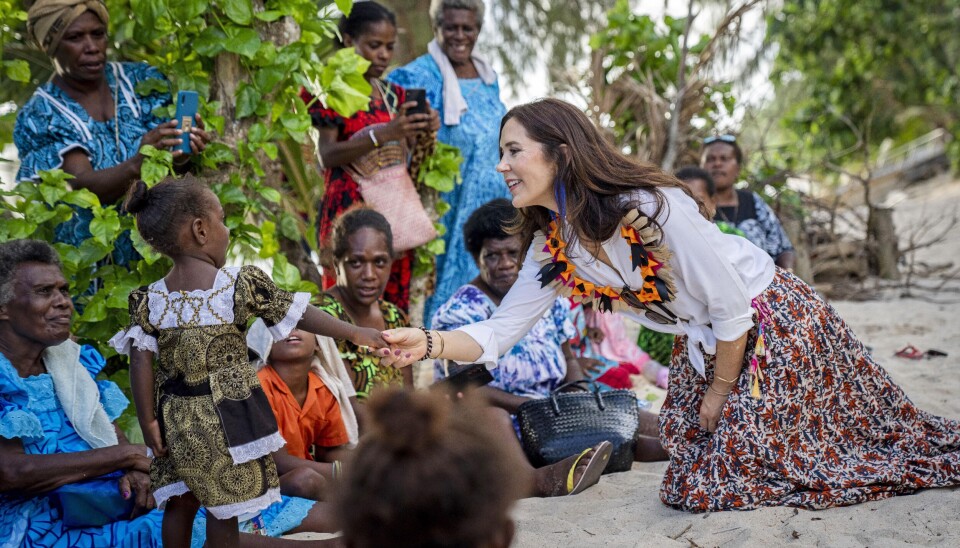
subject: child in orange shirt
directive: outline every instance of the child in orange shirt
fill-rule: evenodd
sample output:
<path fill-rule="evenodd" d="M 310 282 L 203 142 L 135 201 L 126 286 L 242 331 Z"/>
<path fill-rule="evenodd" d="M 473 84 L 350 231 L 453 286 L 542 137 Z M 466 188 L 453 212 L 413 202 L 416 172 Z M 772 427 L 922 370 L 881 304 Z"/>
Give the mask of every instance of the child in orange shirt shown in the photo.
<path fill-rule="evenodd" d="M 350 442 L 337 399 L 311 367 L 317 348 L 317 338 L 312 334 L 295 328 L 287 338 L 274 344 L 271 349 L 268 362 L 257 374 L 277 421 L 280 433 L 286 441 L 285 449 L 273 454 L 280 476 L 281 493 L 316 500 L 324 499 L 326 480 L 333 476 L 333 465 L 320 461 L 327 460 L 330 450 Z"/>

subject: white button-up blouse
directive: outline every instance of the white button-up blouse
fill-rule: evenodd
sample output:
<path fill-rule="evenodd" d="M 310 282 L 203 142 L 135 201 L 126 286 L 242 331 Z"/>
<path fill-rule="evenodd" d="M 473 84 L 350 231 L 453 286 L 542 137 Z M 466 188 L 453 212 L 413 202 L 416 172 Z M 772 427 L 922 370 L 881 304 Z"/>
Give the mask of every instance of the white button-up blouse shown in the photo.
<path fill-rule="evenodd" d="M 664 242 L 672 254 L 667 264 L 676 285 L 675 299 L 665 305 L 679 318 L 676 324 L 663 325 L 646 318 L 642 310 L 631 309 L 622 311 L 629 317 L 650 329 L 689 337 L 688 347 L 692 365 L 700 374 L 704 374 L 704 353 L 716 354 L 716 341 L 734 341 L 748 331 L 754 324 L 751 301 L 765 290 L 774 278 L 775 266 L 769 255 L 742 237 L 725 234 L 701 215 L 695 201 L 678 188 L 664 188 L 665 205 L 657 220 L 662 228 Z M 534 249 L 529 249 L 517 280 L 491 318 L 459 329 L 473 338 L 484 351 L 478 361 L 494 368 L 498 358 L 526 334 L 556 299 L 559 289 L 552 284 L 542 288 L 537 276 L 541 266 L 534 258 Z M 570 242 L 565 251 L 568 258 L 575 263 L 578 277 L 601 286 L 641 288 L 643 283 L 640 271 L 632 268 L 630 246 L 618 231 L 601 245 L 615 269 L 593 257 L 578 242 Z M 632 197 L 638 201 L 642 212 L 651 216 L 656 206 L 653 197 L 647 192 L 637 191 Z"/>

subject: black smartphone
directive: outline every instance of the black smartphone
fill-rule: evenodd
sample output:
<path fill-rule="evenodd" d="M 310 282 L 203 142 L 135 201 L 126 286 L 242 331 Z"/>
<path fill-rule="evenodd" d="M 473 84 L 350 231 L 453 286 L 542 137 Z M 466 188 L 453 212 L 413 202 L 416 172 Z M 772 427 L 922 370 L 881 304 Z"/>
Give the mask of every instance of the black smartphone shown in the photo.
<path fill-rule="evenodd" d="M 471 364 L 464 366 L 459 366 L 457 370 L 453 372 L 447 377 L 433 384 L 431 388 L 448 390 L 452 392 L 459 392 L 464 390 L 469 387 L 477 387 L 486 385 L 494 380 L 492 375 L 488 369 L 482 364 Z"/>
<path fill-rule="evenodd" d="M 427 113 L 427 106 L 425 89 L 419 88 L 410 88 L 406 90 L 405 102 L 417 101 L 416 105 L 407 110 L 407 114 L 423 114 Z"/>

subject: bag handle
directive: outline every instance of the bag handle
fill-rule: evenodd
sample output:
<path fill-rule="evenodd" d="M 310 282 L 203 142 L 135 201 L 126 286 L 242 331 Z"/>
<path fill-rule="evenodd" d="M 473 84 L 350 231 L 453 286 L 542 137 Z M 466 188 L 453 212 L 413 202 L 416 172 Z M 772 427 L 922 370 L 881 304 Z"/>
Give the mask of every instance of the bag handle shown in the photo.
<path fill-rule="evenodd" d="M 556 397 L 565 389 L 570 388 L 576 388 L 589 393 L 592 392 L 597 402 L 598 407 L 601 411 L 605 410 L 605 404 L 599 388 L 595 382 L 586 379 L 582 379 L 565 383 L 559 386 L 550 393 L 551 405 L 556 416 L 560 416 L 560 411 L 559 404 Z M 589 389 L 592 385 L 593 390 Z"/>

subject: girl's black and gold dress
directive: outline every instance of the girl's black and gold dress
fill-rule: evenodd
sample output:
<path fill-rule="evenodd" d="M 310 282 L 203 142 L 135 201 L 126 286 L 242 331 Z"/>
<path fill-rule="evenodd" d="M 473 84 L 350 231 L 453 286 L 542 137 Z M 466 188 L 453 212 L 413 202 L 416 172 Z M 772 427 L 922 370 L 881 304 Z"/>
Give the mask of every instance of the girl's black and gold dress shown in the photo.
<path fill-rule="evenodd" d="M 130 355 L 131 347 L 154 353 L 155 409 L 168 454 L 152 461 L 151 481 L 159 508 L 170 498 L 191 492 L 218 520 L 260 511 L 280 499 L 278 475 L 270 453 L 284 446 L 273 413 L 248 357 L 245 332 L 252 318 L 262 318 L 276 340 L 283 340 L 299 322 L 309 301 L 308 293 L 290 293 L 278 288 L 263 271 L 253 266 L 221 268 L 211 289 L 186 292 L 168 291 L 163 279 L 133 292 L 129 298 L 130 326 L 110 341 L 119 353 Z"/>

